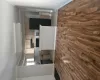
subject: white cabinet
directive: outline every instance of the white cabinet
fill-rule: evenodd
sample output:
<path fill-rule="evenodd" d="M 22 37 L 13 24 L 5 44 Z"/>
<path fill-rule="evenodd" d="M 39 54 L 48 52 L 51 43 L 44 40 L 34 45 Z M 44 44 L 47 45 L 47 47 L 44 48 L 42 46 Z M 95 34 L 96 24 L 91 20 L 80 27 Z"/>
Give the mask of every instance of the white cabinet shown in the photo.
<path fill-rule="evenodd" d="M 56 31 L 57 27 L 55 26 L 40 26 L 40 44 L 39 42 L 40 46 L 39 45 L 40 50 L 55 50 L 56 38 Z"/>

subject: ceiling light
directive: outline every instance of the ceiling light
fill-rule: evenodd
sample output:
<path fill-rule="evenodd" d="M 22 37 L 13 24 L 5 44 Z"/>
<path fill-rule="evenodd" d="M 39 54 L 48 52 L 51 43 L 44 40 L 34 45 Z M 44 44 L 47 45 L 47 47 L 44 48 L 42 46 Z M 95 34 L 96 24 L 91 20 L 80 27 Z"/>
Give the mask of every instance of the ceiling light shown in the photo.
<path fill-rule="evenodd" d="M 67 60 L 63 60 L 64 63 L 67 64 L 65 63 L 69 63 L 71 62 Z"/>
<path fill-rule="evenodd" d="M 26 66 L 36 65 L 35 64 L 35 62 L 31 62 L 33 63 L 27 63 Z"/>
<path fill-rule="evenodd" d="M 27 62 L 30 61 L 34 61 L 34 58 L 30 58 L 26 60 Z"/>

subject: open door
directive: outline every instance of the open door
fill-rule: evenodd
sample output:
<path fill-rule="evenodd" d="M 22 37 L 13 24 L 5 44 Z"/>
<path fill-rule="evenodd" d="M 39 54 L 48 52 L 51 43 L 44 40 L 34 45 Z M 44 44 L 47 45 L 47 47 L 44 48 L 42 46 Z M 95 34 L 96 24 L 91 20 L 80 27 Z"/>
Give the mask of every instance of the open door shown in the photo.
<path fill-rule="evenodd" d="M 22 54 L 22 37 L 21 24 L 19 23 L 14 23 L 14 46 L 15 52 L 17 59 L 17 63 L 19 64 Z"/>
<path fill-rule="evenodd" d="M 56 38 L 56 31 L 57 27 L 55 26 L 40 26 L 40 38 L 39 42 L 40 46 L 39 45 L 40 50 L 55 50 Z"/>

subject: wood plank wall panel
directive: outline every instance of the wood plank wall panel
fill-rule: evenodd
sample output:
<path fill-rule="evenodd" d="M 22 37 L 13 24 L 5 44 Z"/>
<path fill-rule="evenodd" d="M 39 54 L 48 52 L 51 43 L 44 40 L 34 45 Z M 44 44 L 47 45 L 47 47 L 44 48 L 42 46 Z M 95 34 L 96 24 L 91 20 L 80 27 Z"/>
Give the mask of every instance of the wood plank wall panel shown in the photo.
<path fill-rule="evenodd" d="M 58 27 L 57 38 L 56 53 L 55 66 L 60 76 L 61 80 L 100 80 L 100 0 L 74 0 L 74 1 L 60 9 L 59 8 L 58 15 Z"/>

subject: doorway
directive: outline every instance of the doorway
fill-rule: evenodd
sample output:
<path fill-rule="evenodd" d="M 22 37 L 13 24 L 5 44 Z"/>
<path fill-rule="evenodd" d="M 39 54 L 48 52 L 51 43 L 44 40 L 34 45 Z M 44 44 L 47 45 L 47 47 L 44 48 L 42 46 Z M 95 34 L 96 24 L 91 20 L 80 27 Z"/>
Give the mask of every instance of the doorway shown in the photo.
<path fill-rule="evenodd" d="M 25 36 L 26 36 L 25 41 L 25 60 L 24 65 L 28 66 L 33 65 L 41 64 L 40 56 L 39 52 L 40 54 L 39 48 L 40 44 L 39 46 L 40 38 L 40 28 L 39 30 L 40 25 L 49 26 L 51 26 L 51 19 L 36 18 L 27 18 L 26 16 L 26 18 L 25 25 L 26 23 L 25 29 L 25 33 L 26 31 Z"/>

